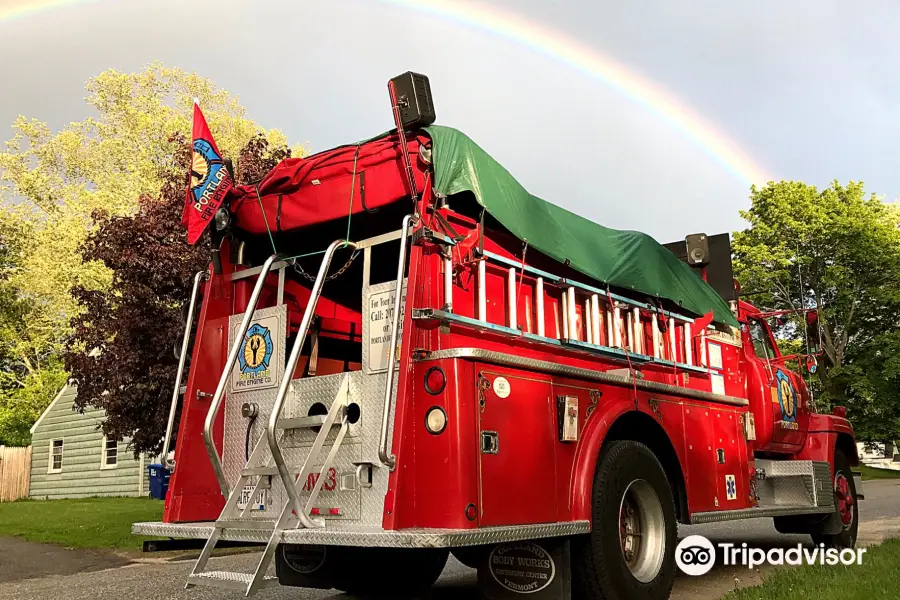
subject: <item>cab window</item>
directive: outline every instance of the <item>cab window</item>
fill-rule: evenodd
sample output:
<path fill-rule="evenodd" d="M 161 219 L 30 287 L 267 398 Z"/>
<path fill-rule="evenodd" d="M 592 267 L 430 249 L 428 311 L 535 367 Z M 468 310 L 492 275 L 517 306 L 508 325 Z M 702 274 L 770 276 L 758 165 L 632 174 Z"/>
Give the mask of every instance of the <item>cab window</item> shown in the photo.
<path fill-rule="evenodd" d="M 772 360 L 776 358 L 777 354 L 767 329 L 763 323 L 757 319 L 749 319 L 749 326 L 750 335 L 752 339 L 755 352 L 758 357 L 765 360 Z"/>

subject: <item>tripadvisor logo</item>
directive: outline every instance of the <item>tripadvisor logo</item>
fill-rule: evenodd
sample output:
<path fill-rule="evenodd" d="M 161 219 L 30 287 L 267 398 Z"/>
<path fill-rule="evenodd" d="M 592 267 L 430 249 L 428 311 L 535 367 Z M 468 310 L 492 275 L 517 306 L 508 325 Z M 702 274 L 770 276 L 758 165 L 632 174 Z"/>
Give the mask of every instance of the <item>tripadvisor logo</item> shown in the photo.
<path fill-rule="evenodd" d="M 750 547 L 745 542 L 739 545 L 732 543 L 719 543 L 715 546 L 704 536 L 692 535 L 683 539 L 676 548 L 675 556 L 678 567 L 688 575 L 696 576 L 705 574 L 712 569 L 716 561 L 716 546 L 719 550 L 723 565 L 728 566 L 742 565 L 752 569 L 763 564 L 776 565 L 846 565 L 861 564 L 865 548 L 858 549 L 848 548 L 826 548 L 823 543 L 810 548 L 799 544 L 795 547 L 766 549 Z"/>

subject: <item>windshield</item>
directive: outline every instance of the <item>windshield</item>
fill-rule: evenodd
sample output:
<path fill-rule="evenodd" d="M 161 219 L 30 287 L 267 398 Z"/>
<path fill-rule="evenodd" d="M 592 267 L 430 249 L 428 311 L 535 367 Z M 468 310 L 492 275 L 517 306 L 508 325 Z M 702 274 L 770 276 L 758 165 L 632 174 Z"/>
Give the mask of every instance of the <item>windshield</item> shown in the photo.
<path fill-rule="evenodd" d="M 749 329 L 756 355 L 760 358 L 768 360 L 776 359 L 777 355 L 767 329 L 761 321 L 756 319 L 749 319 Z"/>

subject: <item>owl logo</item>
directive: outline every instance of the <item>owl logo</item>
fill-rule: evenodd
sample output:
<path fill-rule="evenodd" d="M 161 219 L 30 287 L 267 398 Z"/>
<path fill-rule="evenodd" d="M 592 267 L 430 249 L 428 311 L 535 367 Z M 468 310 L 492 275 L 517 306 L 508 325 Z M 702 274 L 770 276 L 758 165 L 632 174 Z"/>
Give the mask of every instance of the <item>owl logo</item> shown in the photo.
<path fill-rule="evenodd" d="M 268 369 L 270 360 L 274 349 L 270 329 L 255 323 L 247 332 L 244 339 L 238 356 L 241 373 L 255 375 Z"/>
<path fill-rule="evenodd" d="M 797 399 L 797 395 L 788 375 L 781 370 L 776 372 L 777 393 L 779 402 L 781 407 L 783 420 L 792 422 L 796 420 Z"/>

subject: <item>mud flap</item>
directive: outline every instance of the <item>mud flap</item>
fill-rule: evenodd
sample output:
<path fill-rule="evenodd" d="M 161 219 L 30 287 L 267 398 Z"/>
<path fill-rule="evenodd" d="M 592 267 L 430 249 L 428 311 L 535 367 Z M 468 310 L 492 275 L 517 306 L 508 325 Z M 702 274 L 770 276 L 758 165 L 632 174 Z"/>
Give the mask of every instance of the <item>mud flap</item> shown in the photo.
<path fill-rule="evenodd" d="M 280 584 L 284 586 L 326 589 L 333 588 L 335 583 L 338 572 L 339 557 L 334 554 L 336 549 L 323 546 L 284 544 L 280 544 L 276 551 L 275 558 L 275 569 Z"/>
<path fill-rule="evenodd" d="M 541 540 L 500 544 L 492 547 L 490 551 L 485 553 L 479 565 L 478 572 L 479 597 L 483 600 L 506 600 L 527 598 L 531 600 L 571 600 L 571 580 L 570 541 L 564 538 Z"/>

